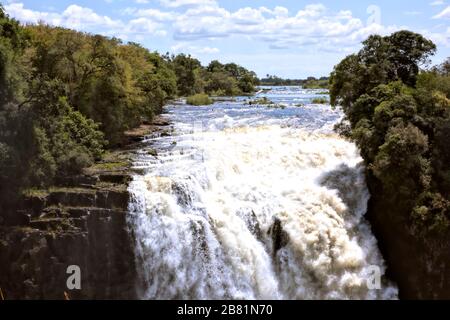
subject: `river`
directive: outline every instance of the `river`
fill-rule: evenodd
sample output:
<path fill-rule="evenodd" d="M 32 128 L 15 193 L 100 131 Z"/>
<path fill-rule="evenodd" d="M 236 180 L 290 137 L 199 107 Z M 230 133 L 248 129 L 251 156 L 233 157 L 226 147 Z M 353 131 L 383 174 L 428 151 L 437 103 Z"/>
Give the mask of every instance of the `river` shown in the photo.
<path fill-rule="evenodd" d="M 364 217 L 370 195 L 366 185 L 362 160 L 356 146 L 332 132 L 334 124 L 342 118 L 341 110 L 332 110 L 329 105 L 315 105 L 310 102 L 316 97 L 328 97 L 319 90 L 304 90 L 298 87 L 273 87 L 258 95 L 283 106 L 282 108 L 248 105 L 247 98 L 218 102 L 211 106 L 197 107 L 180 104 L 167 106 L 165 116 L 173 123 L 174 131 L 171 136 L 151 137 L 144 142 L 158 154 L 142 149 L 135 161 L 136 174 L 130 186 L 132 197 L 129 207 L 128 223 L 135 240 L 136 263 L 139 276 L 137 287 L 141 299 L 396 299 L 398 294 L 397 288 L 384 277 L 385 265 L 369 225 Z M 376 290 L 367 283 L 375 270 L 380 270 L 381 284 Z"/>

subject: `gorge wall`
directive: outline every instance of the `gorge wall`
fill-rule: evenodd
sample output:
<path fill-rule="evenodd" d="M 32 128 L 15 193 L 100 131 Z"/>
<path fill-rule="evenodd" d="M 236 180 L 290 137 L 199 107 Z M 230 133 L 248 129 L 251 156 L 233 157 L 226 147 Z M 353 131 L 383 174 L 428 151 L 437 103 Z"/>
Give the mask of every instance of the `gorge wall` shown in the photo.
<path fill-rule="evenodd" d="M 387 200 L 379 183 L 374 177 L 369 175 L 367 179 L 370 191 L 372 195 L 369 203 L 367 216 L 372 226 L 373 231 L 379 243 L 379 247 L 388 266 L 387 275 L 396 282 L 399 288 L 399 299 L 450 299 L 450 237 L 444 238 L 440 236 L 434 237 L 420 238 L 413 236 L 406 220 L 410 213 L 398 205 Z"/>
<path fill-rule="evenodd" d="M 18 213 L 22 215 L 22 225 L 6 226 L 0 227 L 0 263 L 2 271 L 0 275 L 0 286 L 6 299 L 65 299 L 65 291 L 69 299 L 135 299 L 134 284 L 135 267 L 131 236 L 127 229 L 126 218 L 129 194 L 126 189 L 128 176 L 111 175 L 96 177 L 86 177 L 80 180 L 87 180 L 77 186 L 61 187 L 44 194 L 29 195 Z M 79 266 L 81 271 L 81 290 L 68 290 L 66 283 L 69 276 L 66 272 L 69 265 Z"/>

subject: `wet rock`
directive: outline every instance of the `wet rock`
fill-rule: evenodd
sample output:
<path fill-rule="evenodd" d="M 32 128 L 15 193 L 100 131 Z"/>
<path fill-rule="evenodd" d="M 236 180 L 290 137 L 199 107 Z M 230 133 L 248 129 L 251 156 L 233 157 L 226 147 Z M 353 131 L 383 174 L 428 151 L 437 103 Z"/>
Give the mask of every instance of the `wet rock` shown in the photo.
<path fill-rule="evenodd" d="M 60 218 L 55 218 L 51 219 L 42 219 L 34 220 L 30 222 L 30 227 L 35 229 L 44 230 L 55 230 L 63 227 L 65 223 L 64 219 Z"/>
<path fill-rule="evenodd" d="M 256 237 L 258 241 L 263 242 L 264 238 L 263 237 L 263 233 L 261 230 L 259 222 L 256 213 L 252 210 L 249 212 L 242 212 L 242 213 L 238 215 L 243 219 L 246 224 L 247 227 L 252 234 Z"/>
<path fill-rule="evenodd" d="M 193 201 L 189 188 L 183 184 L 177 182 L 173 182 L 171 185 L 172 190 L 173 194 L 177 197 L 177 201 L 180 206 L 186 207 L 192 205 L 192 201 Z"/>
<path fill-rule="evenodd" d="M 421 299 L 435 299 L 446 300 L 450 299 L 450 234 L 443 238 L 432 234 L 427 237 L 420 237 L 413 235 L 407 222 L 411 212 L 400 203 L 388 199 L 385 195 L 381 185 L 376 178 L 369 174 L 368 182 L 372 197 L 369 201 L 368 210 L 366 216 L 378 241 L 379 247 L 386 261 L 387 267 L 386 275 L 398 285 L 400 299 L 414 300 Z"/>
<path fill-rule="evenodd" d="M 95 204 L 96 207 L 111 209 L 120 208 L 127 208 L 130 196 L 127 191 L 120 192 L 120 191 L 107 190 L 105 191 L 98 191 L 96 197 L 97 198 Z"/>
<path fill-rule="evenodd" d="M 136 299 L 136 294 L 134 290 L 135 272 L 133 246 L 126 225 L 126 213 L 112 210 L 102 209 L 84 218 L 74 219 L 68 219 L 64 222 L 60 219 L 37 220 L 32 222 L 32 228 L 0 228 L 0 284 L 6 299 L 64 299 L 64 292 L 68 292 L 71 299 Z M 78 265 L 81 270 L 81 290 L 70 291 L 66 286 L 67 276 L 67 267 L 71 265 Z M 72 228 L 63 231 L 61 226 L 68 222 L 72 224 Z"/>
<path fill-rule="evenodd" d="M 272 241 L 273 255 L 274 257 L 276 255 L 278 251 L 287 245 L 289 241 L 289 237 L 288 235 L 283 229 L 281 221 L 277 217 L 276 219 L 275 217 L 274 222 L 268 232 L 271 237 Z"/>
<path fill-rule="evenodd" d="M 71 190 L 67 191 L 56 191 L 51 193 L 49 197 L 49 202 L 50 204 L 58 206 L 58 205 L 76 207 L 76 206 L 81 207 L 90 207 L 95 206 L 96 201 L 96 197 L 95 192 L 87 191 L 82 191 Z"/>
<path fill-rule="evenodd" d="M 155 118 L 150 124 L 152 124 L 156 126 L 169 126 L 170 124 L 171 123 L 167 120 L 160 117 L 159 118 Z"/>
<path fill-rule="evenodd" d="M 147 152 L 147 154 L 153 156 L 153 157 L 157 157 L 158 155 L 158 154 L 157 150 L 153 149 L 148 149 Z"/>
<path fill-rule="evenodd" d="M 42 211 L 49 205 L 49 200 L 48 195 L 29 195 L 24 198 L 21 204 L 22 209 L 28 211 L 31 216 L 34 217 L 39 216 Z M 16 223 L 13 225 L 21 225 L 20 223 Z"/>
<path fill-rule="evenodd" d="M 117 184 L 128 184 L 131 180 L 132 179 L 130 175 L 126 174 L 103 174 L 99 176 L 100 183 L 101 182 L 103 182 Z"/>
<path fill-rule="evenodd" d="M 63 184 L 75 186 L 53 188 L 49 191 L 32 191 L 23 201 L 20 210 L 15 212 L 8 225 L 0 227 L 0 286 L 7 299 L 65 299 L 64 292 L 68 293 L 70 299 L 136 299 L 135 287 L 136 275 L 134 249 L 134 240 L 129 232 L 126 219 L 129 196 L 127 189 L 130 177 L 122 172 L 122 167 L 114 166 L 115 171 L 111 170 L 111 165 L 104 166 L 92 172 L 93 179 L 79 176 L 66 180 Z M 81 290 L 70 291 L 66 285 L 68 275 L 66 272 L 69 265 L 79 266 L 81 270 Z M 89 188 L 83 185 L 93 183 Z"/>
<path fill-rule="evenodd" d="M 95 185 L 98 181 L 98 177 L 89 175 L 75 175 L 77 176 L 65 177 L 57 177 L 55 183 L 57 186 L 66 187 L 87 186 L 91 186 Z"/>
<path fill-rule="evenodd" d="M 98 208 L 66 208 L 66 210 L 69 216 L 73 218 L 79 218 L 84 217 L 89 215 L 92 210 L 96 210 Z"/>

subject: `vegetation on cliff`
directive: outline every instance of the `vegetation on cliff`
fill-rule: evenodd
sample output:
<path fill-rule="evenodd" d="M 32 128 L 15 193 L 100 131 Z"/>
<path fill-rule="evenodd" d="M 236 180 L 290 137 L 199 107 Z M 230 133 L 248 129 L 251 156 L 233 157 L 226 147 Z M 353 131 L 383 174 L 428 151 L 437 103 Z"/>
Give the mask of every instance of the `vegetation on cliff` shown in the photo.
<path fill-rule="evenodd" d="M 342 106 L 346 116 L 344 121 L 338 127 L 339 131 L 354 140 L 360 148 L 370 174 L 381 184 L 381 197 L 392 205 L 393 211 L 397 216 L 393 218 L 409 227 L 410 232 L 418 238 L 448 234 L 450 225 L 450 155 L 448 145 L 450 138 L 450 59 L 440 66 L 427 71 L 420 71 L 420 67 L 428 64 L 430 56 L 434 54 L 436 47 L 433 43 L 420 35 L 406 31 L 401 31 L 386 37 L 371 36 L 364 43 L 363 49 L 358 53 L 349 56 L 336 66 L 331 77 L 331 104 Z"/>

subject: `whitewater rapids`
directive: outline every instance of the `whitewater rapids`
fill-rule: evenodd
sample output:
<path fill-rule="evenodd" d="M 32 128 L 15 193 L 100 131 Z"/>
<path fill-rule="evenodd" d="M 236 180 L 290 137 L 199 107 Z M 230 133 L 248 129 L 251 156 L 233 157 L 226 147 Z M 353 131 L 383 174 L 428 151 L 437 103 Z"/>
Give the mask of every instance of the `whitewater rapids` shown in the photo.
<path fill-rule="evenodd" d="M 158 151 L 158 156 L 143 149 L 134 164 L 143 173 L 136 175 L 130 186 L 132 197 L 129 207 L 128 223 L 135 240 L 136 263 L 139 276 L 136 286 L 141 299 L 397 299 L 397 289 L 383 277 L 380 289 L 369 289 L 367 280 L 375 265 L 384 275 L 385 265 L 369 226 L 364 217 L 370 195 L 366 186 L 362 160 L 355 145 L 337 136 L 330 128 L 342 115 L 326 106 L 314 106 L 307 103 L 302 108 L 294 105 L 299 99 L 309 99 L 316 92 L 291 89 L 268 92 L 269 98 L 281 100 L 287 107 L 283 109 L 271 109 L 260 106 L 247 107 L 243 101 L 218 103 L 209 107 L 171 106 L 167 116 L 175 125 L 172 137 L 150 137 L 147 144 Z"/>

